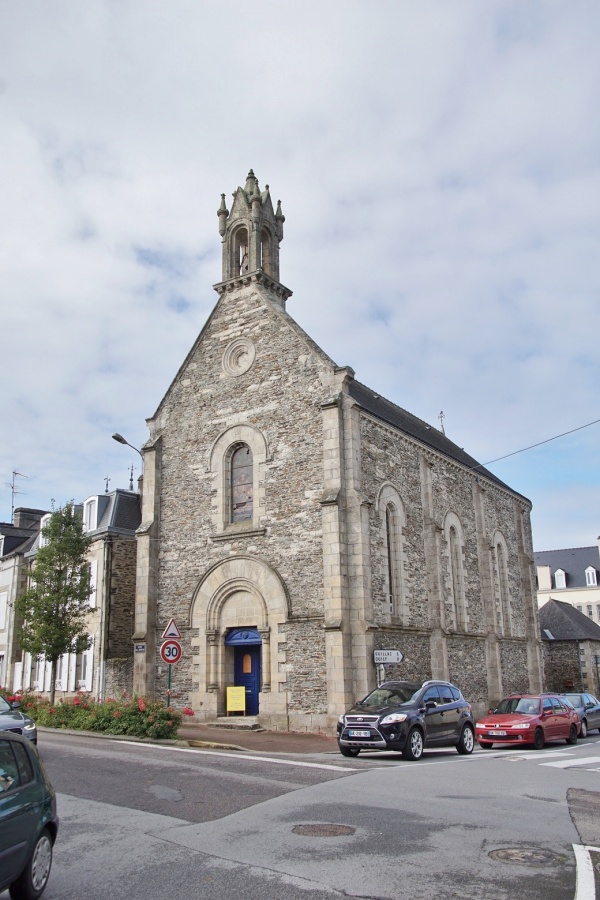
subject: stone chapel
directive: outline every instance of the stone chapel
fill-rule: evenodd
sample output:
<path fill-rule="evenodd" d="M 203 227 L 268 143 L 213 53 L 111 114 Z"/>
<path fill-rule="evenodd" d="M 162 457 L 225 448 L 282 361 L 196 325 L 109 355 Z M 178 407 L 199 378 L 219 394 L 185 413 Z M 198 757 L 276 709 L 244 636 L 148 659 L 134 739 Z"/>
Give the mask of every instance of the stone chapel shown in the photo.
<path fill-rule="evenodd" d="M 192 706 L 198 721 L 212 721 L 227 714 L 227 687 L 244 687 L 245 713 L 271 729 L 332 731 L 339 714 L 377 685 L 376 649 L 401 651 L 401 663 L 385 666 L 385 676 L 421 681 L 431 677 L 454 681 L 479 714 L 508 691 L 542 689 L 543 670 L 537 620 L 529 501 L 478 464 L 442 433 L 358 382 L 351 367 L 337 365 L 296 323 L 285 308 L 292 292 L 280 281 L 279 253 L 285 219 L 279 201 L 274 209 L 268 186 L 262 192 L 252 169 L 228 210 L 224 194 L 217 214 L 222 242 L 222 280 L 215 286 L 218 302 L 149 423 L 150 436 L 144 447 L 142 523 L 138 531 L 137 586 L 134 643 L 134 691 L 161 698 L 167 688 L 167 667 L 160 657 L 161 636 L 172 618 L 180 631 L 184 657 L 172 669 L 172 703 Z"/>

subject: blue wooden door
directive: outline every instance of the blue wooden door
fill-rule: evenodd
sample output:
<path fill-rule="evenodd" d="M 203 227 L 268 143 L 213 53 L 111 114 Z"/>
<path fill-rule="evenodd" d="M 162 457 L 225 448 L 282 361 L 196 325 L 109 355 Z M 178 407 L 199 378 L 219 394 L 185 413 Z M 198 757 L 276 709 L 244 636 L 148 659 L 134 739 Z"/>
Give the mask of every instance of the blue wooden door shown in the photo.
<path fill-rule="evenodd" d="M 261 649 L 260 645 L 243 645 L 234 647 L 234 686 L 244 686 L 246 691 L 246 715 L 252 716 L 258 714 L 259 708 L 260 670 Z"/>

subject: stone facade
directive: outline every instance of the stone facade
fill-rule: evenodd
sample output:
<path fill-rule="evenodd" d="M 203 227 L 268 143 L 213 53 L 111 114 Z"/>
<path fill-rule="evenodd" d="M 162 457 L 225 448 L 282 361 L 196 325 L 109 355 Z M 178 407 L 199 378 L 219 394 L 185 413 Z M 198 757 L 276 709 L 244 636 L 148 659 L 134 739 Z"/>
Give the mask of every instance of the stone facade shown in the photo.
<path fill-rule="evenodd" d="M 403 663 L 387 669 L 386 675 L 418 680 L 430 677 L 453 679 L 477 708 L 484 709 L 507 689 L 541 689 L 542 667 L 534 596 L 529 502 L 499 481 L 439 432 L 355 382 L 353 369 L 338 367 L 301 329 L 285 310 L 291 292 L 279 282 L 279 249 L 284 221 L 280 205 L 274 213 L 268 189 L 261 192 L 252 171 L 228 212 L 223 198 L 218 214 L 223 245 L 223 281 L 216 286 L 219 300 L 149 425 L 150 436 L 145 448 L 142 524 L 139 528 L 134 641 L 144 651 L 134 653 L 134 688 L 140 693 L 163 695 L 167 685 L 167 668 L 159 654 L 160 635 L 172 617 L 180 629 L 184 658 L 172 669 L 172 702 L 191 705 L 201 721 L 227 713 L 227 687 L 243 685 L 260 721 L 273 728 L 331 730 L 340 712 L 377 684 L 373 650 L 396 648 L 403 652 Z"/>

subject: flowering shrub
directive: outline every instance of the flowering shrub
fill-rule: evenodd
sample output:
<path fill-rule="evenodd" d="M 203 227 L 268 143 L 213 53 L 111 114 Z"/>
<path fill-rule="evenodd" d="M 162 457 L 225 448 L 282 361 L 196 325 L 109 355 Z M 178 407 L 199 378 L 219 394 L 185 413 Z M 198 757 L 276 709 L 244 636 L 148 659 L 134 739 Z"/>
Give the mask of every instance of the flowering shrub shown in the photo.
<path fill-rule="evenodd" d="M 13 695 L 0 688 L 0 695 L 9 700 L 19 700 L 23 709 L 41 726 L 99 732 L 157 739 L 175 739 L 183 715 L 189 716 L 195 713 L 188 707 L 178 710 L 159 701 L 152 702 L 142 697 L 122 695 L 119 699 L 111 698 L 104 701 L 97 701 L 85 693 L 80 693 L 73 697 L 60 700 L 51 707 L 48 699 L 39 694 L 27 691 L 20 695 Z"/>

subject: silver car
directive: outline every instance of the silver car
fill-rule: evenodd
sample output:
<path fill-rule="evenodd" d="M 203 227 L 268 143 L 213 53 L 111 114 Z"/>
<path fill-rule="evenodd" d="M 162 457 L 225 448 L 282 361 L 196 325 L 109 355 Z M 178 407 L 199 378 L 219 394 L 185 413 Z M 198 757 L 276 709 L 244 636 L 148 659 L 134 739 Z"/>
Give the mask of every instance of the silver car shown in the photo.
<path fill-rule="evenodd" d="M 585 738 L 589 731 L 596 729 L 600 730 L 600 701 L 594 696 L 588 693 L 565 693 L 560 696 L 568 701 L 578 713 L 580 720 L 580 726 L 579 737 Z"/>
<path fill-rule="evenodd" d="M 30 740 L 35 744 L 37 743 L 37 729 L 35 723 L 31 717 L 20 711 L 20 702 L 16 700 L 9 702 L 0 696 L 0 731 L 8 731 L 19 734 Z"/>

